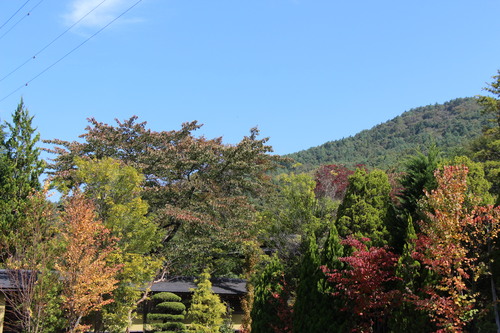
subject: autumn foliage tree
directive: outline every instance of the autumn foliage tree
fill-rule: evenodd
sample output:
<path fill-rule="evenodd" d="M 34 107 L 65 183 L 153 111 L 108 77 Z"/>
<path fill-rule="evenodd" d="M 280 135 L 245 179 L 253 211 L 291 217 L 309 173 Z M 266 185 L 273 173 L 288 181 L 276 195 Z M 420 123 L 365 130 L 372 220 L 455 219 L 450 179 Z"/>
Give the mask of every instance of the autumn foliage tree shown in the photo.
<path fill-rule="evenodd" d="M 104 305 L 111 303 L 113 299 L 109 297 L 118 284 L 116 277 L 121 267 L 116 265 L 111 267 L 108 262 L 109 257 L 116 249 L 116 239 L 109 236 L 109 230 L 103 226 L 102 222 L 96 219 L 95 208 L 91 201 L 84 198 L 81 194 L 77 193 L 67 200 L 62 218 L 64 225 L 64 229 L 61 235 L 66 248 L 55 268 L 60 272 L 63 285 L 62 294 L 63 306 L 68 323 L 68 332 L 82 332 L 90 327 L 81 324 L 82 318 L 94 311 L 100 310 Z"/>
<path fill-rule="evenodd" d="M 267 139 L 258 139 L 258 129 L 252 129 L 250 134 L 234 145 L 223 144 L 222 138 L 209 139 L 194 136 L 194 132 L 202 126 L 195 122 L 185 123 L 180 130 L 155 132 L 147 128 L 145 122 L 139 123 L 136 116 L 114 126 L 98 122 L 92 118 L 83 136 L 84 142 L 48 141 L 56 146 L 52 151 L 57 154 L 52 169 L 60 188 L 74 186 L 75 157 L 101 159 L 105 157 L 111 157 L 137 169 L 145 176 L 142 197 L 150 205 L 149 214 L 153 215 L 163 232 L 163 251 L 167 253 L 172 266 L 178 268 L 177 273 L 192 274 L 205 264 L 224 253 L 239 251 L 243 241 L 250 237 L 256 200 L 270 189 L 270 179 L 267 172 L 276 166 L 279 157 L 268 155 L 272 148 L 266 144 Z M 233 269 L 223 265 L 213 267 L 222 274 L 228 274 Z M 182 267 L 181 263 L 190 263 L 192 267 Z"/>
<path fill-rule="evenodd" d="M 316 184 L 315 190 L 316 196 L 321 197 L 328 197 L 332 199 L 339 200 L 343 199 L 349 183 L 348 177 L 354 173 L 354 171 L 342 165 L 330 164 L 332 165 L 324 165 L 318 168 L 315 174 L 315 178 Z"/>
<path fill-rule="evenodd" d="M 384 247 L 370 247 L 366 246 L 368 239 L 358 239 L 350 236 L 342 241 L 342 245 L 351 247 L 354 251 L 350 256 L 337 258 L 346 264 L 346 268 L 341 270 L 337 269 L 331 270 L 324 266 L 323 269 L 329 280 L 334 286 L 333 296 L 341 298 L 344 302 L 343 311 L 351 315 L 350 324 L 352 331 L 359 332 L 376 331 L 384 326 L 388 316 L 394 308 L 398 306 L 401 294 L 394 286 L 399 279 L 395 274 L 397 256 Z"/>
<path fill-rule="evenodd" d="M 472 320 L 477 311 L 475 307 L 477 296 L 474 284 L 487 270 L 486 263 L 491 258 L 485 258 L 484 248 L 491 240 L 496 238 L 500 229 L 500 208 L 491 206 L 477 206 L 471 209 L 464 205 L 467 193 L 467 167 L 460 165 L 458 166 L 446 166 L 441 170 L 436 171 L 437 188 L 431 192 L 427 192 L 425 201 L 427 218 L 420 223 L 421 234 L 419 236 L 414 257 L 421 261 L 426 267 L 437 275 L 438 279 L 437 284 L 427 286 L 425 290 L 427 297 L 416 300 L 416 304 L 430 313 L 432 319 L 440 328 L 441 332 L 451 331 L 456 332 L 464 331 L 466 324 Z"/>

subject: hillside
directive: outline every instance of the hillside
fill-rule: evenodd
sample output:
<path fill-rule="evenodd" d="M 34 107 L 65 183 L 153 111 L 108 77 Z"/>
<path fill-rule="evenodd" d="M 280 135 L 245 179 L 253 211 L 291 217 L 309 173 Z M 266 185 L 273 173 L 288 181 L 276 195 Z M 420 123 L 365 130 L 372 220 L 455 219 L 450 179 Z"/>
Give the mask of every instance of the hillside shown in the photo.
<path fill-rule="evenodd" d="M 481 114 L 480 107 L 474 98 L 458 98 L 445 103 L 426 106 L 412 109 L 393 119 L 350 137 L 339 140 L 327 142 L 319 146 L 287 155 L 294 160 L 302 164 L 301 171 L 307 171 L 324 164 L 344 164 L 348 166 L 359 164 L 364 164 L 370 167 L 386 168 L 397 167 L 405 156 L 414 153 L 416 149 L 424 148 L 435 142 L 446 154 L 452 154 L 459 151 L 467 141 L 479 135 L 482 129 L 487 123 L 486 116 Z"/>

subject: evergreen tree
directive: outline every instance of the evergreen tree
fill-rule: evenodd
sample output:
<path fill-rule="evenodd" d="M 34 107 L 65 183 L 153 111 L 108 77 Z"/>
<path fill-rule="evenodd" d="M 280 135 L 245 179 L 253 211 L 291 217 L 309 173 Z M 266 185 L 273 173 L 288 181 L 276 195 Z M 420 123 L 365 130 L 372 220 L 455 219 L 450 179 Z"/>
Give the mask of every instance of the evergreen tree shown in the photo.
<path fill-rule="evenodd" d="M 279 312 L 279 303 L 277 298 L 283 291 L 283 282 L 284 268 L 276 254 L 265 265 L 261 272 L 256 275 L 253 282 L 254 288 L 254 301 L 251 313 L 252 322 L 251 325 L 251 331 L 257 333 L 275 333 L 274 327 L 277 327 L 281 325 L 281 320 L 278 314 Z"/>
<path fill-rule="evenodd" d="M 388 176 L 382 170 L 374 170 L 369 173 L 364 169 L 358 168 L 354 174 L 349 177 L 349 183 L 344 200 L 339 208 L 336 223 L 339 233 L 343 237 L 353 234 L 354 236 L 369 237 L 373 245 L 379 246 L 387 244 L 389 240 L 389 232 L 387 226 L 387 220 L 390 204 L 390 195 L 391 187 L 389 183 Z"/>
<path fill-rule="evenodd" d="M 224 316 L 226 312 L 226 307 L 221 301 L 218 295 L 214 294 L 212 290 L 212 285 L 210 281 L 210 276 L 208 268 L 206 268 L 196 281 L 197 287 L 194 291 L 188 313 L 188 318 L 191 322 L 189 329 L 190 331 L 198 333 L 218 333 L 224 321 Z"/>
<path fill-rule="evenodd" d="M 12 117 L 12 123 L 6 123 L 7 133 L 0 131 L 0 180 L 0 261 L 4 260 L 8 251 L 13 255 L 14 248 L 8 244 L 16 241 L 13 231 L 22 228 L 20 212 L 23 211 L 21 207 L 28 197 L 33 192 L 41 189 L 39 178 L 43 171 L 44 167 L 44 163 L 39 158 L 39 149 L 35 146 L 39 139 L 39 134 L 35 134 L 35 128 L 31 127 L 33 118 L 25 107 L 22 99 Z"/>
<path fill-rule="evenodd" d="M 320 301 L 322 297 L 319 288 L 319 283 L 323 274 L 320 268 L 319 253 L 314 234 L 306 238 L 303 246 L 306 248 L 300 265 L 300 272 L 293 315 L 293 326 L 294 332 L 323 332 L 322 330 L 318 331 L 314 330 L 314 325 L 317 319 L 318 312 L 318 307 L 322 306 Z"/>
<path fill-rule="evenodd" d="M 407 297 L 403 297 L 401 305 L 394 310 L 389 321 L 389 327 L 391 332 L 401 332 L 410 331 L 427 332 L 436 330 L 436 327 L 431 323 L 427 314 L 415 306 L 415 304 L 407 299 L 410 295 L 419 293 L 425 283 L 430 277 L 428 271 L 424 270 L 419 261 L 413 258 L 416 247 L 417 236 L 415 230 L 411 217 L 408 220 L 406 234 L 406 239 L 402 254 L 399 258 L 396 268 L 396 276 L 400 279 L 398 289 Z"/>
<path fill-rule="evenodd" d="M 185 332 L 186 328 L 182 321 L 184 320 L 186 312 L 186 306 L 181 301 L 181 297 L 169 292 L 162 292 L 153 295 L 151 298 L 155 304 L 153 311 L 147 314 L 148 323 L 153 328 L 155 333 L 160 332 L 172 333 L 179 332 Z"/>
<path fill-rule="evenodd" d="M 404 174 L 400 181 L 400 183 L 403 188 L 399 195 L 398 195 L 400 203 L 400 214 L 405 222 L 408 215 L 410 215 L 414 221 L 420 220 L 424 215 L 418 211 L 418 202 L 424 195 L 424 190 L 430 191 L 436 188 L 437 184 L 434 175 L 435 170 L 438 168 L 440 161 L 440 150 L 434 145 L 428 148 L 428 151 L 426 155 L 420 152 L 410 158 L 405 162 L 404 169 Z"/>
<path fill-rule="evenodd" d="M 318 307 L 317 319 L 314 324 L 318 332 L 335 333 L 340 333 L 345 331 L 346 327 L 346 320 L 347 318 L 346 313 L 340 310 L 344 307 L 341 298 L 332 296 L 335 291 L 332 285 L 328 280 L 324 272 L 321 279 L 318 284 L 321 298 L 318 302 L 322 305 Z M 323 247 L 320 260 L 323 270 L 328 271 L 336 269 L 340 270 L 344 269 L 345 264 L 338 259 L 349 254 L 342 244 L 334 223 L 331 222 L 328 236 Z"/>

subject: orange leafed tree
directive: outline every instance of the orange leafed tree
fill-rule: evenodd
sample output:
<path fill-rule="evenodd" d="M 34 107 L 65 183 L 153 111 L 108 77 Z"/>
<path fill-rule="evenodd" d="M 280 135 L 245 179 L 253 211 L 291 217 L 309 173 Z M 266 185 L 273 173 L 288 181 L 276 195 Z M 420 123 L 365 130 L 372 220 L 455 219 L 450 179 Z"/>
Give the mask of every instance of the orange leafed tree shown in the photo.
<path fill-rule="evenodd" d="M 421 221 L 421 233 L 417 242 L 417 251 L 414 256 L 423 262 L 425 266 L 436 274 L 439 279 L 437 285 L 429 286 L 425 292 L 431 297 L 417 301 L 417 305 L 429 310 L 432 318 L 440 328 L 439 332 L 462 332 L 468 321 L 472 320 L 475 312 L 476 294 L 472 285 L 480 276 L 485 274 L 485 262 L 491 251 L 484 250 L 493 239 L 497 238 L 500 231 L 500 207 L 486 206 L 476 206 L 468 209 L 465 204 L 467 184 L 466 182 L 468 169 L 465 165 L 445 166 L 442 171 L 438 170 L 434 173 L 438 184 L 437 189 L 426 193 L 427 221 Z M 473 201 L 480 201 L 469 198 Z"/>
<path fill-rule="evenodd" d="M 68 328 L 69 332 L 79 332 L 89 328 L 81 324 L 81 319 L 93 311 L 98 310 L 107 304 L 112 302 L 111 293 L 117 286 L 118 281 L 116 276 L 121 267 L 117 265 L 110 264 L 109 258 L 116 249 L 116 239 L 110 236 L 109 231 L 96 217 L 94 204 L 78 193 L 68 199 L 65 207 L 65 211 L 62 217 L 64 225 L 62 236 L 66 246 L 66 250 L 59 260 L 58 269 L 62 275 L 63 287 L 63 299 L 65 312 L 69 324 Z"/>

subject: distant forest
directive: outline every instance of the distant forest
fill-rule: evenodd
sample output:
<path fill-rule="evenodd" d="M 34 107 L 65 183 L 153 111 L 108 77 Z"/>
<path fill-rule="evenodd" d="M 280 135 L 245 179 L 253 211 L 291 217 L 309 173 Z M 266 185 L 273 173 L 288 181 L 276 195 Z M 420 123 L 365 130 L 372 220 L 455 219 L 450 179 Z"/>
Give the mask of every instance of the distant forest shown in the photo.
<path fill-rule="evenodd" d="M 301 164 L 299 171 L 309 171 L 325 164 L 341 164 L 351 167 L 359 164 L 383 169 L 394 168 L 399 169 L 404 156 L 412 155 L 418 150 L 423 150 L 435 143 L 445 155 L 459 154 L 467 142 L 481 135 L 482 130 L 488 123 L 486 116 L 480 112 L 480 107 L 476 99 L 470 98 L 458 98 L 442 104 L 436 104 L 412 109 L 386 122 L 352 136 L 339 140 L 327 142 L 319 146 L 287 155 L 295 161 Z"/>

